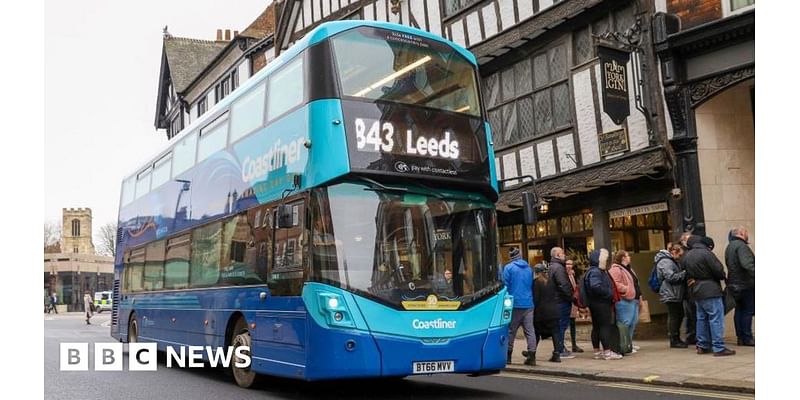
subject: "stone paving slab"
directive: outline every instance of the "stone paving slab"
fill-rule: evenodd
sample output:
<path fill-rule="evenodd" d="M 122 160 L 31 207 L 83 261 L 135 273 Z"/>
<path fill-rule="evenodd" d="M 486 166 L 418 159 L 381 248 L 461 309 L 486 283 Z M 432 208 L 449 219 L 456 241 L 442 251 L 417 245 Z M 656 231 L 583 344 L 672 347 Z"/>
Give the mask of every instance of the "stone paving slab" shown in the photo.
<path fill-rule="evenodd" d="M 563 359 L 561 363 L 552 363 L 548 361 L 552 351 L 552 342 L 546 340 L 539 346 L 537 356 L 537 366 L 531 367 L 523 364 L 524 358 L 521 354 L 526 345 L 524 340 L 518 338 L 515 344 L 515 353 L 512 357 L 512 363 L 507 366 L 506 370 L 515 372 L 574 377 L 607 381 L 641 383 L 752 393 L 755 393 L 755 348 L 725 344 L 738 352 L 735 356 L 715 357 L 711 355 L 697 355 L 692 347 L 685 349 L 670 349 L 667 340 L 637 341 L 636 344 L 642 348 L 636 353 L 628 355 L 620 360 L 594 360 L 591 342 L 577 342 L 586 352 L 577 354 L 575 359 Z"/>

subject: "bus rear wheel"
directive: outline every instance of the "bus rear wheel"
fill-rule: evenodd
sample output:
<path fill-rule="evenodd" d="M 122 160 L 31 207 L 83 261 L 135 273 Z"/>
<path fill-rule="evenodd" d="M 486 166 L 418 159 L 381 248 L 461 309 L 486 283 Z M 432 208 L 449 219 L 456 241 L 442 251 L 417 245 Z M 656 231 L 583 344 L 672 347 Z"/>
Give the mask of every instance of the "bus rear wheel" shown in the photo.
<path fill-rule="evenodd" d="M 231 372 L 238 386 L 245 388 L 251 388 L 256 382 L 258 374 L 251 369 L 252 363 L 251 348 L 252 350 L 252 340 L 248 329 L 246 320 L 243 318 L 239 318 L 236 323 L 232 332 L 231 345 L 234 351 L 230 366 Z M 240 352 L 251 357 L 250 365 L 243 368 L 237 367 L 237 363 L 242 363 L 244 360 L 236 356 L 236 349 L 243 346 L 248 348 Z"/>

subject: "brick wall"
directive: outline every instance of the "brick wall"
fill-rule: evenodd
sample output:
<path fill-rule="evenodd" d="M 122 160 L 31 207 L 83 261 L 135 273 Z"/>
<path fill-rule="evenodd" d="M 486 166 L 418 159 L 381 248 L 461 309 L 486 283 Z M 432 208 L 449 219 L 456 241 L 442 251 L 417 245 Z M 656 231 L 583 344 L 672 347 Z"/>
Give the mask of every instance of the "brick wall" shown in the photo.
<path fill-rule="evenodd" d="M 681 19 L 682 30 L 688 29 L 696 26 L 722 18 L 722 14 L 721 1 L 730 1 L 728 0 L 667 0 L 667 12 L 678 15 Z"/>

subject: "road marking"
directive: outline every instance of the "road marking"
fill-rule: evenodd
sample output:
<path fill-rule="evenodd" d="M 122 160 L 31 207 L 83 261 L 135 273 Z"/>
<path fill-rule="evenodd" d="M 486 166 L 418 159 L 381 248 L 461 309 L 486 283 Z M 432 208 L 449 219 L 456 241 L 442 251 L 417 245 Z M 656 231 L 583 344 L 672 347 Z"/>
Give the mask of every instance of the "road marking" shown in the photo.
<path fill-rule="evenodd" d="M 527 374 L 502 372 L 497 375 L 491 375 L 494 376 L 523 379 L 545 381 L 557 383 L 570 383 L 575 382 L 574 380 L 562 378 L 547 376 Z"/>
<path fill-rule="evenodd" d="M 647 383 L 651 383 L 652 382 L 656 379 L 660 377 L 659 375 L 651 375 L 644 378 L 643 377 L 643 382 Z"/>
<path fill-rule="evenodd" d="M 711 393 L 693 390 L 682 389 L 659 386 L 649 385 L 621 384 L 623 383 L 603 383 L 596 386 L 615 388 L 663 393 L 677 394 L 691 396 L 695 396 L 731 400 L 750 400 L 755 398 L 751 395 L 745 395 L 725 393 Z"/>

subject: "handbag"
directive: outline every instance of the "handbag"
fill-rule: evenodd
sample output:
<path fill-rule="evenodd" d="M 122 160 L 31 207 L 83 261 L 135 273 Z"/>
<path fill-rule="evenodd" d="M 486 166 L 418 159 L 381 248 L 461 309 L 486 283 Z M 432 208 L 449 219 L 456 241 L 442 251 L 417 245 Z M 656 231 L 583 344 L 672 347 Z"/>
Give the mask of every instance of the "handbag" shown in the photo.
<path fill-rule="evenodd" d="M 639 318 L 639 322 L 642 323 L 648 323 L 652 322 L 649 308 L 649 304 L 647 300 L 643 298 L 640 302 Z"/>
<path fill-rule="evenodd" d="M 616 325 L 618 331 L 619 341 L 619 354 L 627 354 L 632 352 L 632 343 L 629 336 L 629 327 L 621 322 L 617 322 Z"/>

